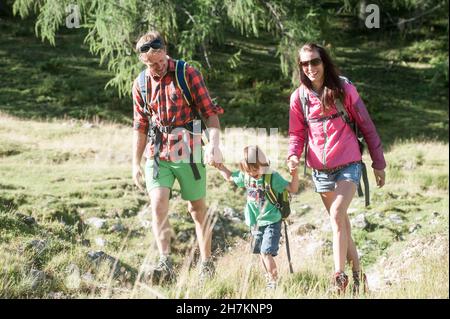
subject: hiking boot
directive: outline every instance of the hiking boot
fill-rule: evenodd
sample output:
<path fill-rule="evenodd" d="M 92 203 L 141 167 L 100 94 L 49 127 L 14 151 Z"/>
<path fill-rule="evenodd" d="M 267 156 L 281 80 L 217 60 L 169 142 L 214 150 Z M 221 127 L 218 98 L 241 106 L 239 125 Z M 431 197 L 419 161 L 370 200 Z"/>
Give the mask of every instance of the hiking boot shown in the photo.
<path fill-rule="evenodd" d="M 213 261 L 212 260 L 208 260 L 201 263 L 199 277 L 200 277 L 200 281 L 203 282 L 206 280 L 208 280 L 214 277 L 215 273 L 215 265 Z"/>
<path fill-rule="evenodd" d="M 358 295 L 360 292 L 361 286 L 361 282 L 362 284 L 362 292 L 365 294 L 369 292 L 368 285 L 368 283 L 366 275 L 361 271 L 353 271 L 352 276 L 353 274 L 353 282 L 352 291 L 353 295 Z"/>
<path fill-rule="evenodd" d="M 334 285 L 334 289 L 337 293 L 338 294 L 344 294 L 349 281 L 348 278 L 348 276 L 343 272 L 336 272 L 333 277 Z"/>
<path fill-rule="evenodd" d="M 169 256 L 161 256 L 156 266 L 152 267 L 146 271 L 144 271 L 144 277 L 146 281 L 151 281 L 153 285 L 158 285 L 172 282 L 175 278 L 175 274 L 172 262 Z"/>

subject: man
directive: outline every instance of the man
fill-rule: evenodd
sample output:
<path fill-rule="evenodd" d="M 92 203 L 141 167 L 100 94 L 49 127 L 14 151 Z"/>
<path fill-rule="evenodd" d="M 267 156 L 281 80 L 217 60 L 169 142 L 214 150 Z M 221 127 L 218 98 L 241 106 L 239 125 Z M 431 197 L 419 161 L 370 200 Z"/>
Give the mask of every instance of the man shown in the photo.
<path fill-rule="evenodd" d="M 183 76 L 191 94 L 191 101 L 184 95 L 185 91 L 180 87 L 176 72 L 177 62 L 168 56 L 164 40 L 158 32 L 153 31 L 141 36 L 136 46 L 140 61 L 146 65 L 145 76 L 136 78 L 132 88 L 134 107 L 133 164 L 133 182 L 142 190 L 142 178 L 141 159 L 144 152 L 147 159 L 145 170 L 145 180 L 151 203 L 152 219 L 152 228 L 160 256 L 159 262 L 153 270 L 153 279 L 160 281 L 174 278 L 173 266 L 170 256 L 170 226 L 168 218 L 169 199 L 175 178 L 180 185 L 182 199 L 188 201 L 188 209 L 194 221 L 201 259 L 200 276 L 202 280 L 214 275 L 214 265 L 211 259 L 211 230 L 207 223 L 207 210 L 205 202 L 206 188 L 206 169 L 201 156 L 201 134 L 197 121 L 193 121 L 197 114 L 204 118 L 208 128 L 209 140 L 204 153 L 205 161 L 208 165 L 216 166 L 223 161 L 219 145 L 220 125 L 218 115 L 223 113 L 223 109 L 212 102 L 201 75 L 196 69 L 188 65 Z M 147 135 L 150 129 L 150 142 L 147 144 Z"/>

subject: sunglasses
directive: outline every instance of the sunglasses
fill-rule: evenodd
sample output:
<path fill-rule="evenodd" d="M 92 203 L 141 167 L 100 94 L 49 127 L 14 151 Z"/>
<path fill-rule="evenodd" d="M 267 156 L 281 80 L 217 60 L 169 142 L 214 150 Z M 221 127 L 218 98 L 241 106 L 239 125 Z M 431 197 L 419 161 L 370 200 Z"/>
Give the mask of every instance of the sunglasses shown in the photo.
<path fill-rule="evenodd" d="M 147 52 L 151 49 L 162 49 L 163 47 L 163 45 L 160 39 L 156 39 L 149 42 L 145 43 L 139 48 L 139 52 L 141 53 L 145 53 Z"/>
<path fill-rule="evenodd" d="M 317 66 L 321 64 L 322 62 L 321 58 L 316 58 L 308 61 L 304 61 L 300 62 L 300 65 L 303 67 L 307 67 L 309 65 L 313 66 Z"/>

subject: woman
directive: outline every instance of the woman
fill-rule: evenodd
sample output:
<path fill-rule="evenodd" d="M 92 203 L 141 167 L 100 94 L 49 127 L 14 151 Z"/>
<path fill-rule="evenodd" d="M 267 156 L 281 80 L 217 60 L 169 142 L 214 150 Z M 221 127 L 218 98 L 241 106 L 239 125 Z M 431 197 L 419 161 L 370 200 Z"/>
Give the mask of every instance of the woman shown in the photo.
<path fill-rule="evenodd" d="M 348 208 L 357 189 L 361 174 L 361 154 L 357 138 L 351 127 L 344 119 L 343 112 L 339 112 L 339 106 L 344 107 L 351 121 L 355 122 L 364 137 L 367 144 L 372 161 L 372 166 L 378 188 L 385 184 L 385 174 L 384 170 L 386 166 L 380 139 L 365 106 L 356 89 L 348 80 L 340 76 L 330 57 L 323 47 L 313 43 L 308 43 L 301 47 L 298 58 L 301 86 L 291 95 L 290 104 L 288 165 L 290 171 L 296 170 L 306 140 L 306 161 L 308 166 L 312 168 L 312 175 L 316 190 L 321 196 L 323 203 L 329 214 L 333 233 L 334 284 L 338 293 L 344 292 L 349 282 L 348 277 L 345 273 L 345 263 L 347 259 L 352 267 L 354 284 L 353 289 L 355 293 L 359 291 L 360 279 L 365 281 L 365 277 L 360 271 L 360 265 L 357 250 L 351 236 L 351 227 L 347 213 Z"/>

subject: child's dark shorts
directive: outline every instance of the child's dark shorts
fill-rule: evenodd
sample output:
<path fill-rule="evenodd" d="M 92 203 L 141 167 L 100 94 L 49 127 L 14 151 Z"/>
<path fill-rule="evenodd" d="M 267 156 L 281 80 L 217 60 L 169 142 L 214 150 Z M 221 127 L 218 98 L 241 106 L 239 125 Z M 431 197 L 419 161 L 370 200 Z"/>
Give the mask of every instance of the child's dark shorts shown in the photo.
<path fill-rule="evenodd" d="M 278 253 L 281 234 L 281 226 L 282 222 L 281 221 L 265 226 L 260 226 L 257 231 L 252 231 L 252 253 L 257 254 L 269 254 L 275 257 Z"/>

